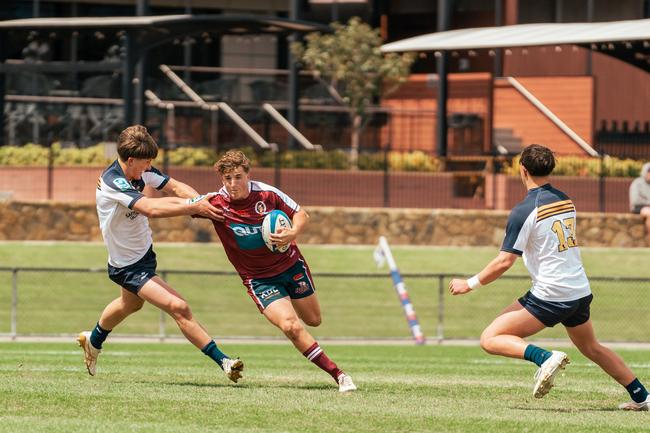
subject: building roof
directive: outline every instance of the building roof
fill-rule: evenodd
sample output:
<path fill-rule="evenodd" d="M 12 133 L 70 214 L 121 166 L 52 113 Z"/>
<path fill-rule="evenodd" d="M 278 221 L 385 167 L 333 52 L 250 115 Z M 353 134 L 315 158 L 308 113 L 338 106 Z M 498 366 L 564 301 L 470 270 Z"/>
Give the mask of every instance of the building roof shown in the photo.
<path fill-rule="evenodd" d="M 463 29 L 432 33 L 409 38 L 383 45 L 382 52 L 466 50 L 492 48 L 528 47 L 537 46 L 572 44 L 584 46 L 618 58 L 650 72 L 650 19 L 608 22 L 582 23 L 559 23 L 525 24 L 505 26 Z"/>
<path fill-rule="evenodd" d="M 296 21 L 274 17 L 250 15 L 186 15 L 140 16 L 110 17 L 76 17 L 54 18 L 35 18 L 0 21 L 0 30 L 77 30 L 88 29 L 92 30 L 113 29 L 157 29 L 162 30 L 181 26 L 192 25 L 201 27 L 200 31 L 209 31 L 238 34 L 247 33 L 265 33 L 327 31 L 327 27 L 319 24 L 305 21 Z"/>
<path fill-rule="evenodd" d="M 100 17 L 35 18 L 0 21 L 0 34 L 10 32 L 48 32 L 69 33 L 86 31 L 115 32 L 126 31 L 134 37 L 136 49 L 142 51 L 183 36 L 199 35 L 203 33 L 240 35 L 251 34 L 285 34 L 295 32 L 303 33 L 317 31 L 326 32 L 331 31 L 327 26 L 317 23 L 280 18 L 271 16 L 251 15 L 184 15 Z"/>

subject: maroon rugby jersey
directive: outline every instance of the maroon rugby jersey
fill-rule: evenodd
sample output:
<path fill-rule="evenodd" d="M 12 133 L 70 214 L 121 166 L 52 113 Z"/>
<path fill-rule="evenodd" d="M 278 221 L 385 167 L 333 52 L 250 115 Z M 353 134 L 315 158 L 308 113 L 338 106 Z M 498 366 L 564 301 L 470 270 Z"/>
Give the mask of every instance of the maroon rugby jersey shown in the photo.
<path fill-rule="evenodd" d="M 294 241 L 284 253 L 273 253 L 266 247 L 261 234 L 261 228 L 263 220 L 266 214 L 275 209 L 283 210 L 291 220 L 300 209 L 299 205 L 288 196 L 278 189 L 258 181 L 249 181 L 249 196 L 242 200 L 231 200 L 226 188 L 222 187 L 218 194 L 210 199 L 210 203 L 216 207 L 223 209 L 225 222 L 212 221 L 229 259 L 244 281 L 251 278 L 266 278 L 278 275 L 294 265 L 301 255 L 299 250 Z"/>

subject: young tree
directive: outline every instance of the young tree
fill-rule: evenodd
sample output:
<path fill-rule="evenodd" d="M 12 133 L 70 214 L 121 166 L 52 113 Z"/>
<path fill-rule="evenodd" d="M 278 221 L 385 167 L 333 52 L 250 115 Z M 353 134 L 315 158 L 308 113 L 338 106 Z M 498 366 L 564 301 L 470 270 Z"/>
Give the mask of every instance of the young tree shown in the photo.
<path fill-rule="evenodd" d="M 311 33 L 306 36 L 304 44 L 299 42 L 294 43 L 291 48 L 294 55 L 302 64 L 305 69 L 312 72 L 315 78 L 327 86 L 329 92 L 334 99 L 348 108 L 352 126 L 350 161 L 352 168 L 357 167 L 360 134 L 368 106 L 372 104 L 374 98 L 384 96 L 395 90 L 407 79 L 411 65 L 416 57 L 411 53 L 402 54 L 390 53 L 385 54 L 380 51 L 382 40 L 378 30 L 372 28 L 357 17 L 352 17 L 346 25 L 335 22 L 331 24 L 333 32 L 327 34 Z"/>

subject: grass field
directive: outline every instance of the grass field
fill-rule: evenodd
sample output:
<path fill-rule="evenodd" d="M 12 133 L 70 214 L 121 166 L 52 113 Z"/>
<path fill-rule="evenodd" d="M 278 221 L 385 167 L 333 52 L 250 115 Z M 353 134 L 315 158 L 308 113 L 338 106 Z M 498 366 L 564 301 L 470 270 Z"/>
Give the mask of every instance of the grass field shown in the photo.
<path fill-rule="evenodd" d="M 46 273 L 24 272 L 19 273 L 18 333 L 26 334 L 73 334 L 92 325 L 105 305 L 118 294 L 117 288 L 105 275 L 106 250 L 102 244 L 76 243 L 32 243 L 0 242 L 0 266 L 94 268 L 102 270 L 96 273 Z M 325 247 L 305 246 L 302 251 L 311 265 L 323 311 L 323 325 L 312 332 L 320 337 L 408 338 L 409 332 L 386 270 L 377 270 L 372 258 L 372 247 Z M 166 279 L 187 298 L 197 317 L 214 336 L 281 336 L 257 311 L 237 276 L 193 276 L 172 274 Z M 592 287 L 596 296 L 593 306 L 595 324 L 600 337 L 606 340 L 647 341 L 650 317 L 647 313 L 648 282 L 600 282 L 593 280 Z M 503 307 L 525 292 L 529 284 L 528 277 L 517 280 L 501 280 L 468 296 L 452 297 L 444 291 L 444 336 L 451 338 L 477 338 L 481 331 Z M 446 248 L 394 247 L 394 255 L 403 273 L 427 272 L 455 274 L 473 274 L 496 254 L 497 248 Z M 589 276 L 634 276 L 650 278 L 650 249 L 583 249 L 585 266 Z M 232 271 L 220 245 L 164 245 L 156 245 L 160 269 Z M 407 278 L 406 282 L 425 334 L 430 337 L 436 336 L 439 310 L 438 280 Z M 123 334 L 158 334 L 159 311 L 146 305 L 142 311 L 128 319 L 116 332 Z M 10 331 L 11 272 L 0 272 L 0 334 Z M 326 272 L 361 273 L 378 273 L 377 278 L 322 277 L 317 274 Z M 540 336 L 547 338 L 564 338 L 563 329 L 545 330 Z M 507 275 L 527 275 L 520 260 Z M 170 335 L 180 335 L 175 326 L 168 319 L 165 332 Z"/>
<path fill-rule="evenodd" d="M 528 362 L 488 356 L 477 347 L 341 345 L 324 343 L 325 351 L 356 380 L 359 392 L 341 396 L 330 378 L 307 361 L 288 344 L 220 345 L 225 352 L 242 358 L 246 364 L 245 380 L 232 386 L 220 370 L 190 344 L 127 344 L 108 341 L 100 358 L 97 377 L 87 376 L 80 351 L 71 337 L 70 343 L 0 343 L 0 433 L 11 432 L 291 432 L 622 432 L 650 431 L 645 414 L 617 412 L 617 404 L 628 399 L 623 389 L 575 350 L 568 349 L 572 362 L 552 393 L 540 401 L 531 397 L 532 380 L 536 367 Z M 119 293 L 105 275 L 106 250 L 99 244 L 49 243 L 0 243 L 0 266 L 95 268 L 103 270 L 95 274 L 19 272 L 18 332 L 30 334 L 73 334 L 94 324 L 103 306 Z M 312 266 L 323 310 L 324 325 L 312 330 L 317 337 L 408 337 L 408 331 L 389 279 L 374 266 L 371 247 L 306 247 L 302 250 Z M 168 280 L 187 297 L 198 319 L 217 336 L 281 336 L 258 313 L 237 276 L 169 275 Z M 604 339 L 648 341 L 647 282 L 592 283 L 596 298 L 593 308 L 597 330 Z M 475 338 L 505 304 L 528 289 L 525 279 L 500 281 L 465 297 L 444 296 L 446 337 Z M 396 248 L 393 252 L 403 273 L 424 272 L 456 274 L 473 274 L 497 253 L 495 248 Z M 585 249 L 583 254 L 587 271 L 592 276 L 636 276 L 650 279 L 650 250 Z M 215 245 L 158 245 L 159 269 L 231 270 L 221 248 Z M 435 335 L 439 302 L 437 279 L 406 279 L 426 335 Z M 146 307 L 117 328 L 120 334 L 157 334 L 159 311 Z M 0 272 L 0 333 L 9 331 L 11 272 Z M 650 380 L 650 350 L 618 351 L 644 381 Z M 318 277 L 323 272 L 382 273 L 378 278 Z M 542 338 L 563 336 L 561 329 L 541 332 Z M 509 274 L 526 275 L 521 262 Z M 178 336 L 176 328 L 167 321 L 167 333 Z"/>
<path fill-rule="evenodd" d="M 2 343 L 0 347 L 0 432 L 153 432 L 157 433 L 214 432 L 523 432 L 619 433 L 649 431 L 646 413 L 629 413 L 615 410 L 617 404 L 628 399 L 625 391 L 579 354 L 569 350 L 572 362 L 549 395 L 539 401 L 531 396 L 532 378 L 536 367 L 528 362 L 488 356 L 475 347 L 416 346 L 326 346 L 327 353 L 353 376 L 359 388 L 355 394 L 340 395 L 329 377 L 309 363 L 288 345 L 263 345 L 223 346 L 228 352 L 242 357 L 246 363 L 245 379 L 237 385 L 231 385 L 213 363 L 188 344 L 151 345 L 106 343 L 95 378 L 88 376 L 83 367 L 81 351 L 72 344 Z M 649 351 L 620 351 L 641 378 L 650 378 Z"/>

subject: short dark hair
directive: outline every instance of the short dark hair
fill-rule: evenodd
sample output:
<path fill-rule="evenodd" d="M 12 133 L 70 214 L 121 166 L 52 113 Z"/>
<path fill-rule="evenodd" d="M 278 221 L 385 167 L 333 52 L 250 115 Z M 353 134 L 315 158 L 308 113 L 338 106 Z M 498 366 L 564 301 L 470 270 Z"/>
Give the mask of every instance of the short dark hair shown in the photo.
<path fill-rule="evenodd" d="M 141 125 L 133 125 L 123 130 L 118 139 L 117 149 L 119 157 L 123 161 L 127 161 L 129 157 L 140 159 L 155 159 L 158 153 L 158 146 L 145 127 Z"/>
<path fill-rule="evenodd" d="M 243 168 L 244 172 L 248 173 L 250 169 L 250 161 L 242 151 L 236 150 L 228 150 L 214 165 L 216 171 L 221 175 L 231 172 L 239 167 Z"/>
<path fill-rule="evenodd" d="M 520 162 L 532 176 L 541 177 L 550 175 L 555 167 L 555 158 L 553 152 L 547 147 L 537 144 L 531 144 L 523 150 L 520 156 Z"/>

